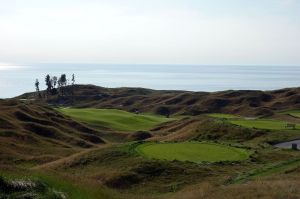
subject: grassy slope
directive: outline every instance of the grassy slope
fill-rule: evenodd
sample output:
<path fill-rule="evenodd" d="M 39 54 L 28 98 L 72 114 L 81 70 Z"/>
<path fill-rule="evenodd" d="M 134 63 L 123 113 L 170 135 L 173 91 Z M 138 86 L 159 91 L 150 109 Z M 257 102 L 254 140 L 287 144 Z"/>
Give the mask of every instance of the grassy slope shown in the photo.
<path fill-rule="evenodd" d="M 159 159 L 166 160 L 171 160 L 188 161 L 197 163 L 207 161 L 207 162 L 230 161 L 235 161 L 247 159 L 250 153 L 243 149 L 236 148 L 223 145 L 209 143 L 189 142 L 184 142 L 182 143 L 146 143 L 140 145 L 136 148 L 137 152 L 149 158 Z"/>
<path fill-rule="evenodd" d="M 3 176 L 8 182 L 12 180 L 31 180 L 34 182 L 40 182 L 46 184 L 45 188 L 65 193 L 70 198 L 109 198 L 102 196 L 102 188 L 98 187 L 92 190 L 87 187 L 80 185 L 75 185 L 73 180 L 69 182 L 65 177 L 61 177 L 56 173 L 41 173 L 30 170 L 34 167 L 66 157 L 79 152 L 91 149 L 97 146 L 105 146 L 100 136 L 102 133 L 92 129 L 66 117 L 52 108 L 42 104 L 36 104 L 28 102 L 23 102 L 12 100 L 0 100 L 0 177 Z M 24 191 L 28 194 L 52 194 L 51 190 L 42 192 L 39 190 L 34 189 Z M 12 196 L 24 193 L 18 190 L 13 190 L 7 195 Z M 0 189 L 0 199 L 2 192 Z"/>
<path fill-rule="evenodd" d="M 8 164 L 12 163 L 29 166 L 54 160 L 81 150 L 92 147 L 99 144 L 103 144 L 104 142 L 100 136 L 101 132 L 94 130 L 63 116 L 64 115 L 47 106 L 39 104 L 28 103 L 10 100 L 2 100 L 0 104 L 0 164 Z"/>
<path fill-rule="evenodd" d="M 73 118 L 91 125 L 96 127 L 99 126 L 104 126 L 111 129 L 121 131 L 131 131 L 148 130 L 159 124 L 165 122 L 173 120 L 171 119 L 160 116 L 141 114 L 135 114 L 124 111 L 112 109 L 87 109 L 65 108 L 58 109 L 63 113 Z"/>

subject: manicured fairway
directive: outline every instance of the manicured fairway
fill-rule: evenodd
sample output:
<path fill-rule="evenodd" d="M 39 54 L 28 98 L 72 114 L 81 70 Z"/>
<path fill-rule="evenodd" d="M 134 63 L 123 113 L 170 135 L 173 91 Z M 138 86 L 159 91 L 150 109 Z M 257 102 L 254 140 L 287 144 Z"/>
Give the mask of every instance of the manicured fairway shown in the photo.
<path fill-rule="evenodd" d="M 226 114 L 216 113 L 211 113 L 213 114 L 209 114 L 207 115 L 214 118 L 229 119 L 235 119 L 240 117 L 235 115 L 230 114 Z"/>
<path fill-rule="evenodd" d="M 245 127 L 250 128 L 266 129 L 273 130 L 283 130 L 287 129 L 285 127 L 287 123 L 288 122 L 276 120 L 269 120 L 257 119 L 251 120 L 243 119 L 239 119 L 237 120 L 230 120 L 231 123 L 234 124 Z M 299 125 L 296 125 L 296 128 L 299 129 Z"/>
<path fill-rule="evenodd" d="M 180 143 L 145 143 L 137 146 L 136 151 L 140 154 L 148 158 L 167 160 L 171 161 L 173 160 L 184 161 L 188 161 L 197 163 L 204 162 L 233 161 L 244 160 L 249 157 L 249 152 L 246 150 L 238 148 L 217 144 L 212 143 L 192 142 L 184 142 Z"/>
<path fill-rule="evenodd" d="M 212 114 L 208 114 L 208 116 L 221 119 L 227 119 L 230 123 L 248 128 L 266 129 L 271 130 L 286 130 L 286 127 L 285 127 L 288 122 L 284 121 L 267 119 L 248 119 L 240 117 L 235 115 L 227 114 L 214 113 Z M 295 111 L 283 112 L 283 114 L 288 114 L 292 115 L 296 117 L 300 116 L 300 111 L 294 110 Z M 300 130 L 300 125 L 296 125 L 297 130 L 299 128 Z"/>
<path fill-rule="evenodd" d="M 282 112 L 282 114 L 286 114 L 296 117 L 300 118 L 300 110 L 288 110 L 290 111 L 286 111 Z"/>
<path fill-rule="evenodd" d="M 155 115 L 139 114 L 130 113 L 125 111 L 118 110 L 112 109 L 89 109 L 67 108 L 61 108 L 57 109 L 66 115 L 67 115 L 75 119 L 86 123 L 96 127 L 106 127 L 114 130 L 123 131 L 129 131 L 148 130 L 152 128 L 161 123 L 173 120 L 173 119 Z"/>

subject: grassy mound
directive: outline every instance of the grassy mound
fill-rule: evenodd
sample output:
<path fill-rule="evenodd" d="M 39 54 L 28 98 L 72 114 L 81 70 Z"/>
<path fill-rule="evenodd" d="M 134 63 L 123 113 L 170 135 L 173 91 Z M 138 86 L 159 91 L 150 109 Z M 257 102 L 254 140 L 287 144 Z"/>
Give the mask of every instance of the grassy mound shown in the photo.
<path fill-rule="evenodd" d="M 223 145 L 210 143 L 192 142 L 184 142 L 180 143 L 145 143 L 137 146 L 136 151 L 140 154 L 146 157 L 156 159 L 169 160 L 188 161 L 197 163 L 204 162 L 209 162 L 232 161 L 246 160 L 249 156 L 249 152 L 243 149 L 231 147 Z"/>
<path fill-rule="evenodd" d="M 154 115 L 138 114 L 131 113 L 124 111 L 112 109 L 88 109 L 66 108 L 60 108 L 59 110 L 63 113 L 75 119 L 96 127 L 106 127 L 114 130 L 123 131 L 137 131 L 148 130 L 154 127 L 159 124 L 172 120 L 172 119 Z"/>

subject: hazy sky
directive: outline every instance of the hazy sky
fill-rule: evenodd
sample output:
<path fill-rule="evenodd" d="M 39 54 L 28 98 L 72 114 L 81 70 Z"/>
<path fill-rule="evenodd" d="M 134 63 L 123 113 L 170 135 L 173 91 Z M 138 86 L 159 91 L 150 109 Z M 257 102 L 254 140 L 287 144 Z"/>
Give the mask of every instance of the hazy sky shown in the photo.
<path fill-rule="evenodd" d="M 0 70 L 6 67 L 2 65 L 48 62 L 97 63 L 145 63 L 192 64 L 281 65 L 300 65 L 300 0 L 0 0 L 0 64 Z"/>

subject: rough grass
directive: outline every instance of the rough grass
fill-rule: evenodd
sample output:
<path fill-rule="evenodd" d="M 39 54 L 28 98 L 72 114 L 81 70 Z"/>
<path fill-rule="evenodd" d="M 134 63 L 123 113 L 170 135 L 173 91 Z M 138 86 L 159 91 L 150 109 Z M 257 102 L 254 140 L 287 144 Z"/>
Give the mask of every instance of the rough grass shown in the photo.
<path fill-rule="evenodd" d="M 293 172 L 293 170 L 294 170 L 300 167 L 300 159 L 298 158 L 294 159 L 284 161 L 263 166 L 262 168 L 256 169 L 245 174 L 237 177 L 233 179 L 228 182 L 230 184 L 238 183 L 256 179 L 267 176 L 271 176 L 277 174 L 283 174 Z"/>
<path fill-rule="evenodd" d="M 299 184 L 299 176 L 295 177 L 292 175 L 280 175 L 271 178 L 263 179 L 259 179 L 242 184 L 236 184 L 228 186 L 224 186 L 216 188 L 212 183 L 203 183 L 197 186 L 192 189 L 188 189 L 174 196 L 168 196 L 164 199 L 170 199 L 168 198 L 177 199 L 181 199 L 184 194 L 184 199 L 197 199 L 201 198 L 210 199 L 251 199 L 255 198 L 266 199 L 294 199 L 299 198 L 300 193 Z"/>
<path fill-rule="evenodd" d="M 0 198 L 4 197 L 13 198 L 38 198 L 61 199 L 67 198 L 78 199 L 83 199 L 87 198 L 92 199 L 105 199 L 114 198 L 114 193 L 102 188 L 96 187 L 94 185 L 87 183 L 84 185 L 81 183 L 75 183 L 65 177 L 61 176 L 54 176 L 49 173 L 32 173 L 30 170 L 27 175 L 23 173 L 18 172 L 13 174 L 9 172 L 10 173 L 2 173 L 2 182 L 0 177 Z M 8 186 L 14 183 L 15 181 L 18 186 Z M 8 190 L 6 191 L 1 190 L 1 189 L 5 188 Z M 26 187 L 26 183 L 27 184 L 32 185 Z M 4 185 L 8 185 L 7 188 L 3 186 Z"/>
<path fill-rule="evenodd" d="M 135 131 L 148 130 L 164 122 L 170 121 L 173 119 L 162 117 L 162 116 L 142 114 L 135 114 L 124 111 L 113 109 L 93 109 L 87 108 L 89 109 L 65 108 L 57 109 L 67 115 L 77 120 L 81 121 L 96 127 L 105 127 L 109 128 L 113 130 L 124 131 Z"/>
<path fill-rule="evenodd" d="M 243 149 L 231 147 L 223 145 L 210 143 L 192 142 L 184 142 L 182 143 L 145 143 L 137 146 L 136 151 L 140 154 L 148 158 L 158 159 L 165 160 L 169 160 L 188 161 L 197 163 L 204 162 L 209 162 L 232 161 L 246 160 L 249 156 L 249 152 Z"/>
<path fill-rule="evenodd" d="M 57 191 L 42 181 L 38 180 L 22 179 L 7 179 L 0 176 L 0 198 L 35 198 L 56 199 L 62 199 L 66 198 L 66 197 L 65 193 Z"/>

